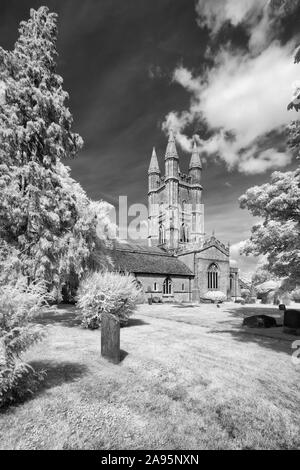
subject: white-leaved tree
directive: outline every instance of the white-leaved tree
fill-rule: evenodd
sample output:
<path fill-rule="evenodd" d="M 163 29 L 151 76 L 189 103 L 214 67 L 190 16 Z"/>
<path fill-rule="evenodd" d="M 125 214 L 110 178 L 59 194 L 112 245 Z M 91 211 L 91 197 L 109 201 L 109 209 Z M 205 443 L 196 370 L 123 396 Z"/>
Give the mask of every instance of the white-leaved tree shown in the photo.
<path fill-rule="evenodd" d="M 57 15 L 49 12 L 47 7 L 41 7 L 36 11 L 31 9 L 29 20 L 21 22 L 18 39 L 13 50 L 8 52 L 0 47 L 0 237 L 18 250 L 23 258 L 23 273 L 31 280 L 41 279 L 46 281 L 50 288 L 58 290 L 68 281 L 69 277 L 80 277 L 89 263 L 97 242 L 97 214 L 82 188 L 70 177 L 68 168 L 61 162 L 75 157 L 83 144 L 81 137 L 72 131 L 72 116 L 67 106 L 68 94 L 63 88 L 63 79 L 57 72 L 56 61 Z"/>
<path fill-rule="evenodd" d="M 0 407 L 24 398 L 35 390 L 42 376 L 21 360 L 21 354 L 42 337 L 43 331 L 30 320 L 42 309 L 47 308 L 48 301 L 56 301 L 63 287 L 67 296 L 74 293 L 82 276 L 92 267 L 97 268 L 107 266 L 107 257 L 104 244 L 106 236 L 99 236 L 99 225 L 109 225 L 104 202 L 91 202 L 82 187 L 71 178 L 69 169 L 63 162 L 76 156 L 83 144 L 81 137 L 72 131 L 72 116 L 67 106 L 68 95 L 63 88 L 63 79 L 56 72 L 56 60 L 57 16 L 41 6 L 37 11 L 31 9 L 29 20 L 20 24 L 19 37 L 12 51 L 0 50 Z"/>

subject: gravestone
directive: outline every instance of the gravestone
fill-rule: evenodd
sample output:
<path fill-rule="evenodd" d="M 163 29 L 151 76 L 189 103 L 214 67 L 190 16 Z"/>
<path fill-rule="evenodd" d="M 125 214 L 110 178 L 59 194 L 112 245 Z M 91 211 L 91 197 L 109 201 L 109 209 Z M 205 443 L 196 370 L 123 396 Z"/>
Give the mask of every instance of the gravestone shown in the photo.
<path fill-rule="evenodd" d="M 101 320 L 101 354 L 105 359 L 117 365 L 120 361 L 120 323 L 118 319 L 114 315 L 108 314 L 103 314 Z"/>
<path fill-rule="evenodd" d="M 292 334 L 299 336 L 300 334 L 300 310 L 291 309 L 287 309 L 284 311 L 284 315 L 283 330 L 285 333 Z"/>
<path fill-rule="evenodd" d="M 267 328 L 276 327 L 277 325 L 275 318 L 265 315 L 253 315 L 248 317 L 244 318 L 243 322 L 243 326 L 246 326 L 250 328 Z"/>

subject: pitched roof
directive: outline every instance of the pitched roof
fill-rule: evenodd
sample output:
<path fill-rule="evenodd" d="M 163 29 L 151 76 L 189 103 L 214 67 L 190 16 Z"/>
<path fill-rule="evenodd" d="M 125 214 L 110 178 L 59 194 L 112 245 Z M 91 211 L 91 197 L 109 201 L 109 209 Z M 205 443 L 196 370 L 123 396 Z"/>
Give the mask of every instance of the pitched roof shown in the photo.
<path fill-rule="evenodd" d="M 115 269 L 134 273 L 174 275 L 183 276 L 193 276 L 193 274 L 185 264 L 176 257 L 169 254 L 160 248 L 143 246 L 135 243 L 127 242 L 121 243 L 116 241 L 115 245 L 110 254 Z"/>

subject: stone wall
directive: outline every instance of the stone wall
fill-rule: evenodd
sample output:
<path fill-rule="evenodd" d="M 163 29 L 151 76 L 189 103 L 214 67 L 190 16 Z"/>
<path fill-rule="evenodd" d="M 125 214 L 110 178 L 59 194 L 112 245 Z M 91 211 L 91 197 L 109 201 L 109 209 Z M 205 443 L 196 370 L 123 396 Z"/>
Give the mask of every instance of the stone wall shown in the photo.
<path fill-rule="evenodd" d="M 200 297 L 202 297 L 208 290 L 208 281 L 207 272 L 211 264 L 215 263 L 219 269 L 218 282 L 218 286 L 217 290 L 223 292 L 227 297 L 229 293 L 229 257 L 224 254 L 213 246 L 201 252 L 196 255 L 196 259 L 197 281 Z"/>
<path fill-rule="evenodd" d="M 195 272 L 195 278 L 193 282 L 192 295 L 192 301 L 198 301 L 208 290 L 208 281 L 207 272 L 209 267 L 213 262 L 219 267 L 218 284 L 218 289 L 216 290 L 223 292 L 227 297 L 229 294 L 230 282 L 229 273 L 230 275 L 229 260 L 229 256 L 215 246 L 212 246 L 197 252 L 181 254 L 177 257 L 190 268 L 192 272 Z"/>
<path fill-rule="evenodd" d="M 163 295 L 163 283 L 167 276 L 163 275 L 137 274 L 135 276 L 138 281 L 142 284 L 145 295 L 145 301 L 152 296 L 161 298 L 163 302 L 171 301 L 186 302 L 191 301 L 192 296 L 191 292 L 192 288 L 192 278 L 187 277 L 183 276 L 169 276 L 172 282 L 172 295 Z M 154 283 L 157 283 L 157 290 L 154 290 Z"/>

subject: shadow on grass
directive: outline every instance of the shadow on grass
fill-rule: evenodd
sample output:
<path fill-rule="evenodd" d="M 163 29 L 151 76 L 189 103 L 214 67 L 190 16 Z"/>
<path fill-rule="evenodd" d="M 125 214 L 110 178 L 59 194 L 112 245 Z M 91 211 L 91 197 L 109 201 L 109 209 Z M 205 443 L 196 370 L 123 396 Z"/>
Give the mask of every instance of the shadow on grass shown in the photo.
<path fill-rule="evenodd" d="M 79 317 L 79 311 L 74 306 L 70 305 L 60 305 L 55 309 L 44 312 L 39 315 L 33 319 L 33 322 L 43 325 L 59 324 L 63 326 L 70 327 L 77 327 L 81 325 L 81 320 Z"/>
<path fill-rule="evenodd" d="M 174 304 L 176 305 L 172 305 L 176 308 L 195 308 L 196 306 L 197 305 L 189 304 Z"/>
<path fill-rule="evenodd" d="M 234 317 L 239 317 L 243 319 L 244 318 L 248 316 L 257 315 L 265 315 L 277 317 L 282 316 L 282 315 L 279 310 L 278 307 L 274 306 L 275 307 L 270 308 L 263 306 L 258 306 L 253 307 L 249 306 L 242 306 L 237 309 L 230 310 L 226 310 L 228 314 L 232 315 Z"/>
<path fill-rule="evenodd" d="M 241 306 L 239 309 L 225 310 L 235 321 L 225 320 L 217 323 L 224 325 L 224 328 L 212 328 L 208 333 L 219 334 L 230 334 L 234 340 L 245 343 L 253 343 L 266 348 L 279 352 L 284 352 L 291 355 L 291 348 L 290 344 L 291 340 L 287 334 L 286 337 L 279 328 L 282 326 L 283 320 L 283 315 L 276 306 L 271 308 L 263 305 L 254 307 L 250 305 L 248 306 Z M 255 315 L 266 315 L 275 318 L 278 327 L 266 328 L 249 328 L 242 325 L 243 319 Z M 237 324 L 237 319 L 240 319 L 240 324 Z M 227 323 L 228 328 L 225 327 Z"/>
<path fill-rule="evenodd" d="M 287 338 L 275 336 L 274 337 L 273 332 L 278 330 L 278 328 L 250 328 L 242 327 L 237 330 L 227 329 L 217 330 L 210 330 L 209 333 L 218 334 L 230 334 L 234 340 L 238 341 L 242 343 L 253 343 L 259 346 L 279 352 L 283 352 L 291 355 L 291 344 L 290 338 L 286 337 Z"/>
<path fill-rule="evenodd" d="M 150 324 L 140 319 L 136 318 L 129 318 L 128 323 L 123 327 L 125 328 L 137 326 L 148 325 Z"/>
<path fill-rule="evenodd" d="M 13 399 L 3 405 L 0 409 L 0 414 L 9 413 L 19 406 L 34 399 L 46 390 L 68 383 L 75 382 L 83 376 L 87 374 L 88 368 L 83 364 L 72 362 L 60 361 L 62 362 L 42 360 L 40 361 L 31 361 L 26 363 L 34 369 L 35 373 L 39 374 L 41 378 L 36 380 L 31 372 L 30 376 L 31 382 L 27 386 L 28 382 L 24 382 L 28 388 L 26 393 L 26 388 L 22 396 L 15 393 Z M 43 373 L 45 377 L 41 377 Z"/>
<path fill-rule="evenodd" d="M 33 322 L 43 325 L 51 325 L 58 324 L 62 326 L 71 327 L 80 327 L 81 323 L 80 312 L 74 305 L 67 305 L 61 304 L 55 309 L 48 311 L 42 313 L 33 319 Z M 145 325 L 149 325 L 149 323 L 137 318 L 130 318 L 124 328 Z"/>
<path fill-rule="evenodd" d="M 128 356 L 128 352 L 124 350 L 121 349 L 120 352 L 120 362 L 121 362 Z"/>
<path fill-rule="evenodd" d="M 36 372 L 46 372 L 45 378 L 41 383 L 39 389 L 37 393 L 41 392 L 47 389 L 62 385 L 65 383 L 71 383 L 76 381 L 88 373 L 88 367 L 83 364 L 75 362 L 61 361 L 53 361 L 41 360 L 39 361 L 32 361 L 28 364 L 33 367 Z"/>

